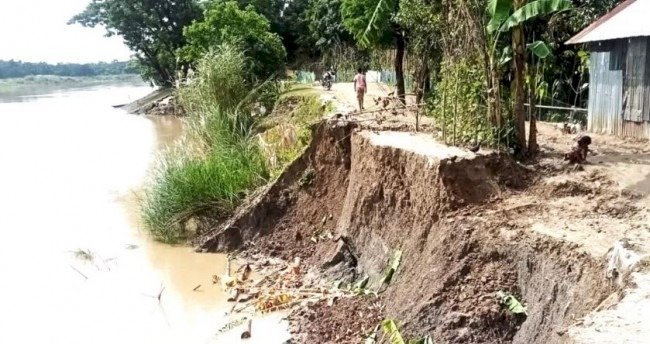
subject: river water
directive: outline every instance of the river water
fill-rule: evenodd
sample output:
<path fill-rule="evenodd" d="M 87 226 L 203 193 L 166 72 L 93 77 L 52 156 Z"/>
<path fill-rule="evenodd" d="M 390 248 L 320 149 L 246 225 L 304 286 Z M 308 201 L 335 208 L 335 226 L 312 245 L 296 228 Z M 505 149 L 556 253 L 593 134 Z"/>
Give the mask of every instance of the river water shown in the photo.
<path fill-rule="evenodd" d="M 150 118 L 127 114 L 110 106 L 132 101 L 151 92 L 150 88 L 132 84 L 121 84 L 62 90 L 0 97 L 0 287 L 0 343 L 177 343 L 234 342 L 215 339 L 215 332 L 226 323 L 224 295 L 211 281 L 212 274 L 223 274 L 224 256 L 195 253 L 189 247 L 175 247 L 153 242 L 137 221 L 137 194 L 158 151 L 178 137 L 182 125 L 176 118 Z"/>

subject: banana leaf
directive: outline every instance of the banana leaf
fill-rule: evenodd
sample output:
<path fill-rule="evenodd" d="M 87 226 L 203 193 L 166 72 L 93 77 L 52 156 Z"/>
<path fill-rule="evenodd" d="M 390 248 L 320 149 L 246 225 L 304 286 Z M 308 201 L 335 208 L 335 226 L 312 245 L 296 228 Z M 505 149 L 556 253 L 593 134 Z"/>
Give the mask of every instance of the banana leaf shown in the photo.
<path fill-rule="evenodd" d="M 523 6 L 507 18 L 499 28 L 499 31 L 503 32 L 507 32 L 514 27 L 520 25 L 529 20 L 540 16 L 552 14 L 558 12 L 567 10 L 573 8 L 571 0 L 536 0 Z"/>
<path fill-rule="evenodd" d="M 527 49 L 528 49 L 536 56 L 541 59 L 544 59 L 550 55 L 551 55 L 551 52 L 549 48 L 544 41 L 535 41 L 535 42 L 528 44 L 527 45 Z"/>
<path fill-rule="evenodd" d="M 396 324 L 393 320 L 387 319 L 382 322 L 382 326 L 384 333 L 388 336 L 390 344 L 408 344 L 404 340 Z"/>
<path fill-rule="evenodd" d="M 395 273 L 399 267 L 401 263 L 402 256 L 402 252 L 401 250 L 397 250 L 394 254 L 391 262 L 389 267 L 386 271 L 382 280 L 382 285 L 385 284 L 389 284 L 392 280 Z"/>
<path fill-rule="evenodd" d="M 503 23 L 507 20 L 510 14 L 513 5 L 511 0 L 488 0 L 487 10 L 490 17 L 491 18 L 487 26 L 488 33 L 493 33 L 498 30 Z"/>
<path fill-rule="evenodd" d="M 497 292 L 497 296 L 500 300 L 502 304 L 506 306 L 509 311 L 514 314 L 520 314 L 527 315 L 527 310 L 513 295 L 500 291 Z"/>

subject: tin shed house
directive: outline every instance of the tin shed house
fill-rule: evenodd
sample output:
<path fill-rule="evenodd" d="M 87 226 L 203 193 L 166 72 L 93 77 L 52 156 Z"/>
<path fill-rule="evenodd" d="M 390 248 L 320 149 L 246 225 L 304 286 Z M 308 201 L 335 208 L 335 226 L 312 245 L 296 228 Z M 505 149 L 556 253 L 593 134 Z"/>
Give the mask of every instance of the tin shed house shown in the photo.
<path fill-rule="evenodd" d="M 588 105 L 588 130 L 594 132 L 641 138 L 650 138 L 650 0 L 625 0 L 611 11 L 569 40 L 567 44 L 586 44 L 591 53 L 590 62 L 589 100 Z"/>

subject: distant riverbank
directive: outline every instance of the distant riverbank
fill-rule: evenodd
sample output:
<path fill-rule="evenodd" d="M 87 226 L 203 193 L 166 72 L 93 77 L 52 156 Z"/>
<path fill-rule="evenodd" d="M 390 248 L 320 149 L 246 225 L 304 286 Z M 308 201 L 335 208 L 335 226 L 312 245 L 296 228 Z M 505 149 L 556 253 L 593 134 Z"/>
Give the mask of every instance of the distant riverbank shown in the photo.
<path fill-rule="evenodd" d="M 47 75 L 43 75 L 29 76 L 21 78 L 0 79 L 0 95 L 11 96 L 20 96 L 47 93 L 47 91 L 57 89 L 66 89 L 113 84 L 126 84 L 141 85 L 145 84 L 139 75 L 133 74 L 124 74 L 120 75 L 114 75 L 83 77 L 71 77 Z"/>

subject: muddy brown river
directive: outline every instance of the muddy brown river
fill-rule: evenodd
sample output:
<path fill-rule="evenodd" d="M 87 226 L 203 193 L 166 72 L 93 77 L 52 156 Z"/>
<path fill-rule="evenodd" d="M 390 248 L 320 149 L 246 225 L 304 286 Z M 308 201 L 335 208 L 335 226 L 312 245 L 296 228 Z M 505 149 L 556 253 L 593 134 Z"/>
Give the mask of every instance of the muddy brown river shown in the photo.
<path fill-rule="evenodd" d="M 149 118 L 127 114 L 110 106 L 132 101 L 151 92 L 150 88 L 132 84 L 121 84 L 79 89 L 51 90 L 0 98 L 0 273 L 0 343 L 239 343 L 238 334 L 216 337 L 218 331 L 229 319 L 223 315 L 231 306 L 226 304 L 222 291 L 211 283 L 211 275 L 223 273 L 225 256 L 195 253 L 189 247 L 175 247 L 153 242 L 138 222 L 137 194 L 158 151 L 179 136 L 182 126 L 176 118 Z M 280 342 L 283 331 L 277 318 L 260 321 L 260 329 L 266 337 L 251 338 L 248 343 Z"/>

